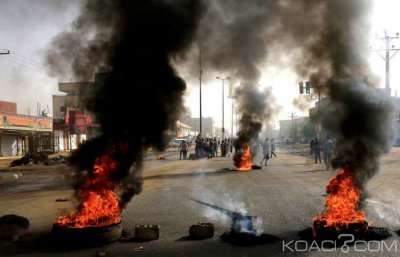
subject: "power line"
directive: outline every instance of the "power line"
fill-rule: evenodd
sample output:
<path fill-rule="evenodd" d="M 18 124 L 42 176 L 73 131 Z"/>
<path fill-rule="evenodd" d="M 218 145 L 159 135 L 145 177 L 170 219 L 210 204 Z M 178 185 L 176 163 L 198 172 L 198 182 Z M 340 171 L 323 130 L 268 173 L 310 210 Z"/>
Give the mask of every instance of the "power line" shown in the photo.
<path fill-rule="evenodd" d="M 3 51 L 7 51 L 9 55 L 10 56 L 7 56 L 9 60 L 7 61 L 10 61 L 16 64 L 25 66 L 25 68 L 30 68 L 36 71 L 40 71 L 45 72 L 48 74 L 46 75 L 53 76 L 50 74 L 55 74 L 55 76 L 62 76 L 62 74 L 58 72 L 54 71 L 50 69 L 46 66 L 37 62 L 36 62 L 25 56 L 13 50 L 9 50 L 3 49 Z"/>
<path fill-rule="evenodd" d="M 48 72 L 43 70 L 28 64 L 17 60 L 18 59 L 9 58 L 9 56 L 6 56 L 8 57 L 4 59 L 4 60 L 9 62 L 15 64 L 22 66 L 25 68 L 29 68 L 30 69 L 39 72 L 37 71 L 44 72 Z"/>
<path fill-rule="evenodd" d="M 371 50 L 377 52 L 379 56 L 383 57 L 382 58 L 385 62 L 386 71 L 385 78 L 385 86 L 386 94 L 391 97 L 390 78 L 390 61 L 397 53 L 400 49 L 395 49 L 393 44 L 391 49 L 390 46 L 390 42 L 395 39 L 399 39 L 399 33 L 396 33 L 396 36 L 388 36 L 385 29 L 384 37 L 376 37 L 376 39 L 379 39 L 383 41 L 385 45 L 384 44 L 384 49 Z M 380 51 L 385 51 L 385 55 L 381 55 Z M 395 52 L 391 55 L 390 53 L 391 51 Z"/>
<path fill-rule="evenodd" d="M 18 53 L 13 50 L 10 51 L 10 52 L 12 56 L 19 59 L 29 63 L 32 64 L 32 65 L 45 70 L 49 70 L 49 68 L 41 63 L 36 62 L 34 61 L 30 58 L 24 56 Z"/>

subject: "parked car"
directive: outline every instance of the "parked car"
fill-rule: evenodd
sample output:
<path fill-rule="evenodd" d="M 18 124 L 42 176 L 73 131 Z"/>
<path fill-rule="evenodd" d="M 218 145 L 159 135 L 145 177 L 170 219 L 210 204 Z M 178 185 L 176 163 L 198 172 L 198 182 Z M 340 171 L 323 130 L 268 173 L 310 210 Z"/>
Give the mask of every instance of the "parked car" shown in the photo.
<path fill-rule="evenodd" d="M 169 143 L 169 147 L 178 148 L 180 146 L 181 142 L 187 140 L 183 138 L 176 138 L 172 140 Z"/>

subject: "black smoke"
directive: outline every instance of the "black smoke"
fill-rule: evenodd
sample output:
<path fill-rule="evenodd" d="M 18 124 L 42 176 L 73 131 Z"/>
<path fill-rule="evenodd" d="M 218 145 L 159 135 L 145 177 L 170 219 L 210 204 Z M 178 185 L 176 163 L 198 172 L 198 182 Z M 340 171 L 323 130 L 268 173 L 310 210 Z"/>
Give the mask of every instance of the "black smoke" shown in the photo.
<path fill-rule="evenodd" d="M 262 126 L 269 118 L 276 107 L 271 94 L 262 95 L 257 89 L 262 69 L 268 66 L 290 68 L 298 75 L 298 81 L 310 80 L 312 86 L 320 86 L 324 98 L 317 111 L 318 120 L 325 131 L 329 132 L 336 141 L 338 152 L 333 164 L 337 167 L 350 166 L 361 186 L 379 170 L 379 156 L 389 151 L 393 133 L 391 123 L 393 107 L 388 97 L 378 90 L 378 81 L 370 70 L 367 60 L 369 53 L 370 22 L 371 2 L 363 0 L 301 0 L 297 1 L 285 0 L 272 0 L 266 1 L 256 0 L 246 1 L 223 0 L 209 2 L 208 11 L 202 20 L 198 35 L 199 46 L 202 48 L 203 66 L 228 74 L 240 85 L 235 93 L 239 101 L 241 119 L 239 137 L 248 142 L 260 131 Z M 297 82 L 290 90 L 298 90 Z M 264 103 L 260 102 L 258 97 L 264 98 Z"/>
<path fill-rule="evenodd" d="M 234 94 L 238 106 L 237 110 L 240 116 L 239 128 L 235 148 L 242 148 L 245 143 L 252 145 L 258 141 L 258 136 L 265 125 L 269 122 L 275 108 L 274 98 L 269 90 L 260 89 L 261 68 L 265 65 L 269 44 L 267 35 L 279 18 L 276 14 L 279 7 L 279 1 L 263 1 L 259 0 L 243 1 L 221 0 L 223 1 L 210 1 L 208 10 L 201 22 L 201 26 L 198 33 L 198 43 L 202 50 L 204 67 L 211 69 L 222 74 L 229 74 L 235 87 Z M 252 148 L 252 154 L 255 155 L 256 151 Z"/>
<path fill-rule="evenodd" d="M 165 145 L 164 135 L 167 130 L 177 120 L 182 109 L 182 97 L 186 87 L 185 82 L 180 78 L 171 64 L 171 60 L 176 56 L 182 57 L 194 38 L 199 20 L 205 8 L 201 0 L 137 0 L 133 1 L 115 0 L 102 0 L 98 1 L 86 0 L 83 5 L 82 13 L 70 30 L 61 34 L 54 39 L 52 48 L 49 52 L 48 59 L 58 71 L 67 72 L 72 71 L 75 79 L 90 79 L 94 73 L 101 72 L 96 78 L 96 86 L 93 103 L 89 106 L 95 114 L 102 131 L 101 135 L 84 143 L 79 149 L 72 154 L 71 162 L 78 167 L 78 173 L 86 170 L 91 171 L 95 159 L 107 151 L 111 151 L 113 159 L 120 164 L 112 179 L 122 182 L 124 186 L 120 204 L 122 208 L 133 196 L 141 191 L 142 183 L 140 173 L 144 150 L 153 147 L 162 150 Z"/>
<path fill-rule="evenodd" d="M 273 97 L 270 90 L 261 91 L 256 88 L 255 85 L 249 85 L 244 83 L 236 89 L 236 92 L 238 104 L 237 108 L 241 109 L 240 129 L 237 134 L 237 139 L 234 144 L 236 150 L 243 149 L 247 143 L 250 147 L 252 158 L 254 157 L 258 149 L 259 145 L 258 135 L 261 132 L 264 121 L 272 117 L 274 103 L 269 102 Z M 237 155 L 241 155 L 242 151 L 236 151 Z M 241 158 L 235 155 L 234 158 Z"/>
<path fill-rule="evenodd" d="M 368 1 L 357 0 L 353 1 L 337 0 L 331 0 L 311 5 L 311 12 L 318 10 L 320 14 L 315 16 L 316 21 L 310 25 L 318 32 L 302 38 L 296 37 L 301 44 L 303 56 L 302 62 L 295 66 L 299 74 L 303 74 L 310 79 L 312 85 L 320 86 L 327 91 L 327 97 L 317 110 L 322 126 L 336 141 L 336 155 L 332 163 L 335 168 L 348 167 L 354 172 L 359 186 L 364 187 L 366 182 L 379 170 L 379 157 L 390 150 L 393 135 L 392 120 L 393 106 L 389 98 L 382 90 L 378 90 L 377 80 L 372 74 L 367 64 L 368 49 L 369 23 L 368 18 L 372 7 Z"/>

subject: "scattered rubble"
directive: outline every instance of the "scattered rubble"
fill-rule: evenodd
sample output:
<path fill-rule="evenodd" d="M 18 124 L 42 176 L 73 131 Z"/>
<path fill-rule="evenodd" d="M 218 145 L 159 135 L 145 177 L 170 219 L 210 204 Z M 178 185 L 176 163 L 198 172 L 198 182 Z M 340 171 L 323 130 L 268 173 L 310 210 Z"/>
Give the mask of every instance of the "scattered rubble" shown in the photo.
<path fill-rule="evenodd" d="M 19 159 L 13 160 L 10 165 L 10 167 L 20 166 L 24 165 L 35 164 L 39 164 L 48 166 L 49 165 L 66 163 L 67 159 L 66 157 L 59 155 L 56 156 L 52 158 L 49 158 L 47 153 L 29 153 Z"/>

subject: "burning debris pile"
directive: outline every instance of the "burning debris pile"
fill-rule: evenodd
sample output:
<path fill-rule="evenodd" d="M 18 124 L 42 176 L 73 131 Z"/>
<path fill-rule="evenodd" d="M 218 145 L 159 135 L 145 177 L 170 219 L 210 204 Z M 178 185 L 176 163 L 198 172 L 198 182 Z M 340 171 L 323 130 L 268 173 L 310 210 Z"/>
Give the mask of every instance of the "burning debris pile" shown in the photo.
<path fill-rule="evenodd" d="M 336 154 L 332 162 L 332 167 L 340 170 L 339 174 L 334 177 L 327 186 L 328 196 L 325 203 L 327 210 L 315 218 L 313 231 L 316 238 L 327 236 L 336 239 L 339 233 L 351 233 L 357 238 L 364 238 L 368 235 L 369 227 L 362 209 L 362 201 L 366 195 L 366 183 L 379 171 L 379 157 L 390 150 L 393 134 L 392 121 L 393 106 L 388 96 L 376 89 L 377 85 L 376 79 L 372 76 L 364 57 L 368 42 L 367 36 L 369 28 L 368 13 L 370 6 L 366 1 L 340 1 L 327 1 L 318 6 L 318 10 L 321 15 L 320 19 L 315 19 L 321 32 L 315 39 L 302 45 L 304 57 L 297 70 L 299 74 L 310 78 L 311 84 L 317 86 L 324 85 L 329 91 L 323 107 L 318 109 L 317 120 L 322 126 L 326 132 L 331 134 L 336 141 Z M 346 24 L 352 24 L 350 29 Z M 310 8 L 317 8 L 315 4 Z"/>
<path fill-rule="evenodd" d="M 233 158 L 234 163 L 235 167 L 239 170 L 245 171 L 253 169 L 252 168 L 253 164 L 252 159 L 253 161 L 253 156 L 252 156 L 250 151 L 250 147 L 248 143 L 243 143 L 242 145 L 237 147 L 236 149 L 237 149 Z"/>
<path fill-rule="evenodd" d="M 77 188 L 76 193 L 81 202 L 77 212 L 74 211 L 67 215 L 59 217 L 53 226 L 53 232 L 55 236 L 63 241 L 72 241 L 75 243 L 106 243 L 114 241 L 121 237 L 122 233 L 121 218 L 120 214 L 121 210 L 118 197 L 115 190 L 119 182 L 118 177 L 114 174 L 118 168 L 118 164 L 113 158 L 114 153 L 113 149 L 109 149 L 107 153 L 97 158 L 91 171 L 84 174 Z"/>
<path fill-rule="evenodd" d="M 156 158 L 158 160 L 165 160 L 166 159 L 165 154 L 158 154 Z"/>
<path fill-rule="evenodd" d="M 118 167 L 118 163 L 113 160 L 113 154 L 110 149 L 109 152 L 96 159 L 94 164 L 93 171 L 84 175 L 81 182 L 82 184 L 78 186 L 77 194 L 81 200 L 81 205 L 78 212 L 73 212 L 66 216 L 58 218 L 56 224 L 60 226 L 77 227 L 77 228 L 88 227 L 108 226 L 112 224 L 120 223 L 121 220 L 120 215 L 121 210 L 119 204 L 118 198 L 115 189 L 119 181 L 110 179 L 115 175 L 111 174 L 116 171 Z"/>
<path fill-rule="evenodd" d="M 322 239 L 333 240 L 337 239 L 339 234 L 353 234 L 356 239 L 365 238 L 368 231 L 368 224 L 366 220 L 364 211 L 358 210 L 361 195 L 361 191 L 356 184 L 354 173 L 347 168 L 343 168 L 330 182 L 327 187 L 327 192 L 329 195 L 326 200 L 325 205 L 328 209 L 323 213 L 315 218 L 314 222 L 313 233 L 315 237 Z"/>
<path fill-rule="evenodd" d="M 79 180 L 76 186 L 76 193 L 81 202 L 77 210 L 57 220 L 55 227 L 82 228 L 101 227 L 120 223 L 120 213 L 133 196 L 141 192 L 142 188 L 141 170 L 144 152 L 150 147 L 163 151 L 165 147 L 164 132 L 173 125 L 182 109 L 182 98 L 186 85 L 171 65 L 171 59 L 177 56 L 183 57 L 185 51 L 193 40 L 198 22 L 204 10 L 201 0 L 155 1 L 151 0 L 141 1 L 129 1 L 115 0 L 95 1 L 87 0 L 82 5 L 84 9 L 70 30 L 56 37 L 53 42 L 53 46 L 48 55 L 49 64 L 60 73 L 71 75 L 73 79 L 89 80 L 95 72 L 100 72 L 99 80 L 94 91 L 95 98 L 87 107 L 96 114 L 97 121 L 101 126 L 101 135 L 85 142 L 71 156 L 70 163 L 75 166 Z M 149 100 L 146 104 L 152 106 L 143 112 L 143 102 L 137 99 L 145 97 Z M 131 112 L 134 120 L 127 118 L 127 112 Z"/>
<path fill-rule="evenodd" d="M 263 122 L 268 119 L 271 114 L 271 107 L 266 104 L 265 99 L 272 98 L 269 91 L 261 92 L 256 88 L 250 84 L 246 84 L 236 90 L 236 94 L 238 97 L 239 108 L 243 114 L 240 120 L 240 129 L 238 133 L 238 137 L 235 142 L 235 154 L 233 158 L 234 164 L 237 169 L 241 171 L 249 170 L 262 167 L 254 165 L 253 160 L 259 147 L 259 141 L 258 136 L 262 128 Z"/>

